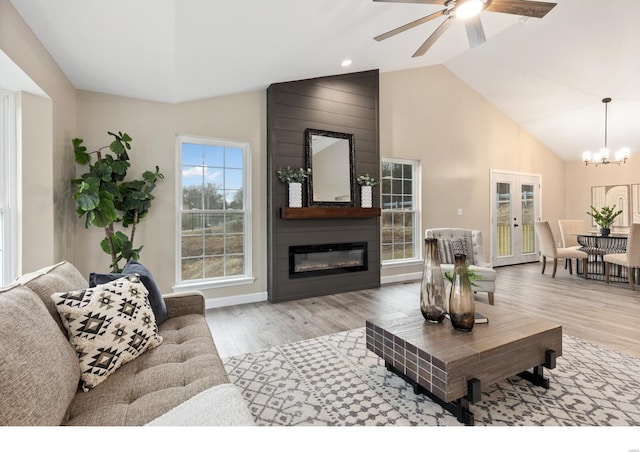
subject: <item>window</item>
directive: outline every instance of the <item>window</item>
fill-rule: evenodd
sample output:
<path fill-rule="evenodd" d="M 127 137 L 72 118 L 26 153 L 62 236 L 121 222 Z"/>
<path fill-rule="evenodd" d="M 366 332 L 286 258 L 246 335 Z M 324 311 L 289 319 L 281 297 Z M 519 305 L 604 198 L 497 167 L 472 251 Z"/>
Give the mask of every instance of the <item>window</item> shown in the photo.
<path fill-rule="evenodd" d="M 179 284 L 200 283 L 209 283 L 213 286 L 236 282 L 251 277 L 250 247 L 249 188 L 249 144 L 212 139 L 179 137 L 180 173 L 179 230 L 178 244 L 180 260 L 177 280 Z"/>
<path fill-rule="evenodd" d="M 394 159 L 382 159 L 381 185 L 382 207 L 382 263 L 387 263 L 418 260 L 421 255 L 419 246 L 420 242 L 420 233 L 418 209 L 419 203 L 418 174 L 419 163 L 417 161 Z"/>
<path fill-rule="evenodd" d="M 15 159 L 16 155 L 15 140 L 15 117 L 14 94 L 0 89 L 0 286 L 12 281 L 16 277 L 17 259 L 15 242 L 16 230 L 15 204 L 17 197 L 15 180 Z"/>

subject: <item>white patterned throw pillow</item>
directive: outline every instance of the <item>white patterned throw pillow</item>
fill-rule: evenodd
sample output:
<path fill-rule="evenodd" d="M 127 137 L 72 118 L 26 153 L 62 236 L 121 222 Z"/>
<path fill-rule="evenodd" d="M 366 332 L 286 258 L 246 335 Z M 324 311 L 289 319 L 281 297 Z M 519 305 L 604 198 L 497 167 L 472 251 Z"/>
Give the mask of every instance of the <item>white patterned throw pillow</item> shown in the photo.
<path fill-rule="evenodd" d="M 74 347 L 79 358 L 81 370 L 81 387 L 85 392 L 95 387 L 121 366 L 137 357 L 147 350 L 156 347 L 162 343 L 162 337 L 158 335 L 158 330 L 152 309 L 148 300 L 148 292 L 138 275 L 128 275 L 122 278 L 90 288 L 62 293 L 53 293 L 51 297 L 68 333 L 69 340 Z"/>
<path fill-rule="evenodd" d="M 473 256 L 471 251 L 469 248 L 466 238 L 449 239 L 438 239 L 438 250 L 441 263 L 448 264 L 453 264 L 455 260 L 454 258 L 456 254 L 463 254 L 467 256 L 467 263 L 473 264 Z"/>

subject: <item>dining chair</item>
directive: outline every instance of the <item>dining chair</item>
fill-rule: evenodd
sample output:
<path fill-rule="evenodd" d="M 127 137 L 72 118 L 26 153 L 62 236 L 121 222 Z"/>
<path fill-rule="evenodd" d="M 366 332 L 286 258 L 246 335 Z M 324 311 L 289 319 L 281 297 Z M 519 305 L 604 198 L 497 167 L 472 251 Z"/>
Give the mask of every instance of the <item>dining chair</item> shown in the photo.
<path fill-rule="evenodd" d="M 626 268 L 629 283 L 632 290 L 635 290 L 634 283 L 637 283 L 636 278 L 636 269 L 640 269 L 640 223 L 633 223 L 630 228 L 627 243 L 626 253 L 616 253 L 606 254 L 602 257 L 605 263 L 605 279 L 608 284 L 610 280 L 610 270 L 611 264 L 618 265 Z"/>
<path fill-rule="evenodd" d="M 579 249 L 581 246 L 576 237 L 581 234 L 587 234 L 587 228 L 584 220 L 558 220 L 558 223 L 561 236 L 562 248 L 570 248 Z M 570 259 L 565 260 L 565 269 L 571 263 Z M 576 263 L 576 269 L 577 267 L 577 261 Z"/>
<path fill-rule="evenodd" d="M 558 259 L 565 259 L 569 260 L 569 271 L 572 275 L 572 270 L 571 259 L 581 259 L 583 263 L 584 273 L 585 280 L 588 278 L 588 268 L 587 261 L 588 257 L 587 253 L 571 247 L 566 248 L 562 247 L 557 247 L 553 234 L 548 221 L 534 222 L 534 228 L 539 241 L 540 251 L 542 258 L 542 275 L 545 271 L 547 258 L 553 259 L 553 269 L 552 278 L 555 278 L 557 267 L 557 263 Z"/>
<path fill-rule="evenodd" d="M 562 246 L 564 248 L 568 248 L 573 247 L 577 249 L 581 246 L 577 240 L 577 235 L 583 234 L 587 234 L 587 229 L 586 224 L 584 220 L 558 220 L 559 229 L 561 234 Z"/>

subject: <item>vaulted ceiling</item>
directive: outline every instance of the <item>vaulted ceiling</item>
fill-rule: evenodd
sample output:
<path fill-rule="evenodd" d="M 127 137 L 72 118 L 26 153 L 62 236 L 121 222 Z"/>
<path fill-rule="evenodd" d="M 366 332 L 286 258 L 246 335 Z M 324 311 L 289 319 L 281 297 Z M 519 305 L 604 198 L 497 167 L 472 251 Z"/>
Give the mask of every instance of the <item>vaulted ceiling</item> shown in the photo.
<path fill-rule="evenodd" d="M 432 21 L 378 43 L 373 37 L 438 10 L 442 6 L 411 3 L 387 3 L 364 0 L 10 0 L 77 89 L 165 102 L 178 102 L 262 89 L 272 83 L 374 69 L 384 72 L 437 64 L 444 65 L 563 159 L 578 160 L 585 149 L 596 150 L 604 144 L 604 96 L 613 98 L 608 108 L 608 144 L 613 148 L 626 145 L 635 153 L 640 150 L 640 56 L 640 0 L 556 0 L 557 6 L 542 19 L 526 19 L 501 13 L 483 12 L 481 16 L 488 41 L 470 50 L 462 23 L 453 25 L 422 58 L 411 56 L 440 22 Z M 346 59 L 354 60 L 351 66 L 344 68 L 339 64 Z"/>

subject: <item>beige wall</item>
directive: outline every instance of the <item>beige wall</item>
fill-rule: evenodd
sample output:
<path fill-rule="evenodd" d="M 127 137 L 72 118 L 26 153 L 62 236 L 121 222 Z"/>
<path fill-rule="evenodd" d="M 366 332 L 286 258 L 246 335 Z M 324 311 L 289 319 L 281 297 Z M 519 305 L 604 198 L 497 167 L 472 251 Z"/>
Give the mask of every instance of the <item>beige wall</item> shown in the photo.
<path fill-rule="evenodd" d="M 255 92 L 177 104 L 165 104 L 82 91 L 78 91 L 78 136 L 83 139 L 89 151 L 111 143 L 106 131 L 120 131 L 128 133 L 133 139 L 130 155 L 132 166 L 128 174 L 137 177 L 143 172 L 158 165 L 165 178 L 153 191 L 156 198 L 147 217 L 140 224 L 136 233 L 135 246 L 144 245 L 140 259 L 156 277 L 163 292 L 169 292 L 175 283 L 176 241 L 176 135 L 188 135 L 235 140 L 249 143 L 251 153 L 252 183 L 252 243 L 254 284 L 204 291 L 207 298 L 235 296 L 266 292 L 266 143 L 266 92 Z M 91 271 L 108 272 L 109 257 L 100 250 L 99 243 L 103 236 L 102 231 L 96 228 L 85 229 L 81 220 L 77 219 L 77 252 L 75 258 L 76 265 L 86 274 Z"/>
<path fill-rule="evenodd" d="M 49 114 L 37 105 L 40 101 L 25 95 L 31 113 L 49 115 L 49 119 L 32 115 L 24 118 L 21 134 L 25 149 L 19 149 L 24 180 L 32 182 L 34 175 L 45 174 L 34 187 L 26 186 L 22 195 L 24 212 L 47 201 L 53 214 L 47 209 L 40 213 L 30 214 L 25 220 L 37 218 L 38 225 L 28 225 L 22 232 L 23 247 L 22 268 L 17 269 L 22 273 L 37 269 L 40 263 L 51 258 L 55 261 L 66 259 L 72 260 L 74 251 L 74 208 L 68 195 L 68 184 L 74 170 L 73 154 L 70 150 L 70 140 L 75 135 L 76 121 L 76 90 L 9 1 L 0 0 L 0 49 L 46 93 L 50 100 Z M 46 125 L 46 131 L 40 128 L 41 123 Z M 37 246 L 30 245 L 37 242 Z"/>
<path fill-rule="evenodd" d="M 586 214 L 591 204 L 591 187 L 598 186 L 640 184 L 640 154 L 631 154 L 631 157 L 627 163 L 619 166 L 614 164 L 596 166 L 591 165 L 587 166 L 580 161 L 566 162 L 566 219 L 584 219 L 589 228 L 597 229 L 597 226 L 591 226 L 591 217 Z"/>
<path fill-rule="evenodd" d="M 54 219 L 54 208 L 52 200 L 53 177 L 52 170 L 52 108 L 50 99 L 23 92 L 17 96 L 16 107 L 18 111 L 17 138 L 17 146 L 21 151 L 17 164 L 18 180 L 18 203 L 19 207 L 18 222 L 19 235 L 18 240 L 18 267 L 28 271 L 51 265 L 54 261 L 54 230 L 52 226 Z"/>
<path fill-rule="evenodd" d="M 564 214 L 564 199 L 565 185 L 564 162 L 442 65 L 402 71 L 381 73 L 380 86 L 380 144 L 382 157 L 402 158 L 420 160 L 422 170 L 422 230 L 433 227 L 457 227 L 483 230 L 485 257 L 490 258 L 490 170 L 502 170 L 512 172 L 542 174 L 542 216 L 555 224 Z M 383 269 L 382 277 L 420 271 L 420 266 Z M 457 208 L 463 209 L 463 216 L 457 216 Z"/>

